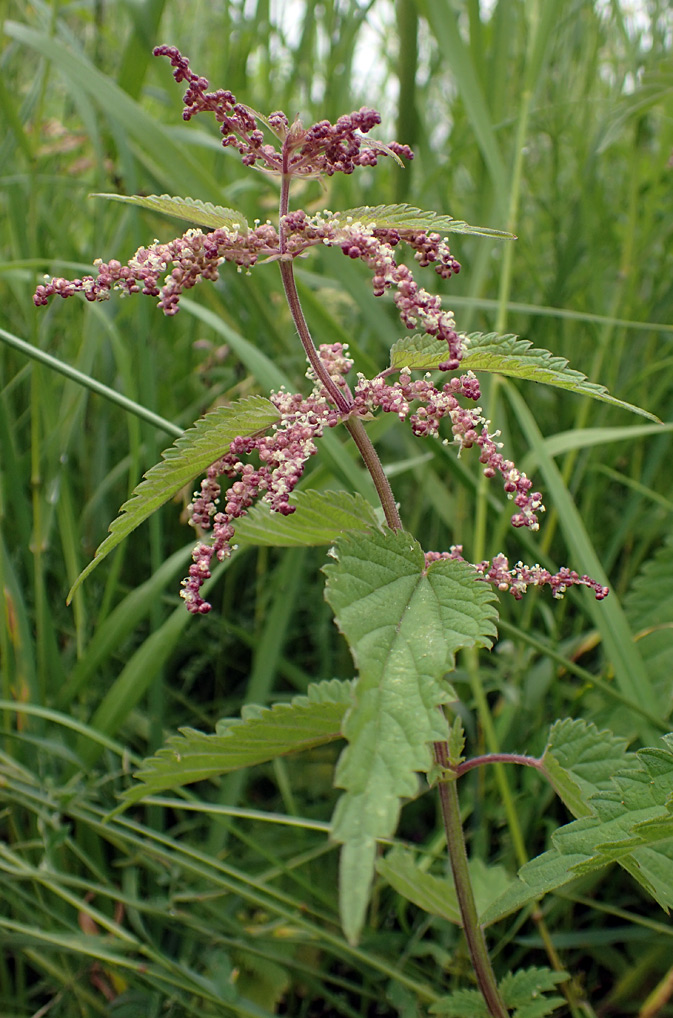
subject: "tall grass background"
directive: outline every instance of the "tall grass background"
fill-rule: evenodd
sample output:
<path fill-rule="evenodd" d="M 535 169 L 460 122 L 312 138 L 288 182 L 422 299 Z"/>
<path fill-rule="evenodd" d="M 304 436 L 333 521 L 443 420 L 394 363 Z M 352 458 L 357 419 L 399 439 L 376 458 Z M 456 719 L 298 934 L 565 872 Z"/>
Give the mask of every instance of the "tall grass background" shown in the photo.
<path fill-rule="evenodd" d="M 351 675 L 352 665 L 322 599 L 322 551 L 243 549 L 221 568 L 208 618 L 190 618 L 177 595 L 192 543 L 182 503 L 166 506 L 96 572 L 68 608 L 64 596 L 128 494 L 177 434 L 211 406 L 284 384 L 302 389 L 305 367 L 273 264 L 245 276 L 224 268 L 218 285 L 203 284 L 170 320 L 142 296 L 95 306 L 74 300 L 35 310 L 30 296 L 43 274 L 82 275 L 97 257 L 128 259 L 141 244 L 182 233 L 182 227 L 143 211 L 87 197 L 97 192 L 185 195 L 239 208 L 249 219 L 274 217 L 277 191 L 220 146 L 215 123 L 181 120 L 181 90 L 150 50 L 160 41 L 177 44 L 196 70 L 263 113 L 282 108 L 306 124 L 371 104 L 384 111 L 378 137 L 410 143 L 418 155 L 406 172 L 391 164 L 296 190 L 294 206 L 339 208 L 402 201 L 517 234 L 515 243 L 455 237 L 462 274 L 438 286 L 462 331 L 514 332 L 562 356 L 618 396 L 673 423 L 673 16 L 667 1 L 414 0 L 45 2 L 4 1 L 0 75 L 0 542 L 1 798 L 0 1015 L 19 1016 L 419 1015 L 449 987 L 471 983 L 470 965 L 458 932 L 377 884 L 366 934 L 356 949 L 344 942 L 337 922 L 335 850 L 328 841 L 334 747 L 167 796 L 106 821 L 135 766 L 182 724 L 212 732 L 217 719 L 303 691 L 311 680 Z M 671 430 L 573 395 L 499 379 L 485 386 L 484 403 L 510 454 L 544 490 L 548 516 L 533 540 L 507 528 L 508 511 L 495 488 L 482 484 L 476 459 L 415 438 L 394 420 L 370 424 L 409 528 L 429 550 L 460 543 L 473 561 L 497 552 L 607 577 L 613 594 L 599 606 L 583 591 L 554 604 L 544 595 L 501 603 L 500 641 L 492 654 L 460 661 L 456 677 L 471 754 L 486 748 L 539 753 L 553 718 L 579 715 L 642 745 L 667 730 L 673 694 L 673 590 Z M 524 911 L 488 932 L 497 970 L 559 961 L 577 977 L 567 1014 L 668 1014 L 673 932 L 666 919 L 622 870 L 611 870 L 542 903 L 543 927 Z M 534 774 L 478 771 L 461 784 L 471 855 L 513 871 L 569 818 Z M 314 252 L 297 271 L 305 310 L 317 342 L 347 341 L 365 373 L 385 368 L 388 348 L 402 333 L 389 301 L 374 301 L 366 272 L 334 251 Z M 331 434 L 302 482 L 307 487 L 345 487 L 376 499 L 370 482 L 348 442 Z M 399 836 L 422 850 L 432 871 L 445 865 L 434 795 L 420 793 L 405 809 Z M 661 992 L 661 1010 L 645 1010 L 651 993 Z"/>

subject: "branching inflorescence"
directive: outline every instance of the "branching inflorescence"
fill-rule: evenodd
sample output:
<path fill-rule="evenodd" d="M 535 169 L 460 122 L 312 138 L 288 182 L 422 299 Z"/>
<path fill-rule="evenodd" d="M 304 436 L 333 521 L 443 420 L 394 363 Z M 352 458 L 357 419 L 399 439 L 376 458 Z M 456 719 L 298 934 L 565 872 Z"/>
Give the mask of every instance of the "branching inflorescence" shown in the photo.
<path fill-rule="evenodd" d="M 303 210 L 287 211 L 287 188 L 292 178 L 351 173 L 358 166 L 375 166 L 380 155 L 412 160 L 410 148 L 395 142 L 385 145 L 364 136 L 381 121 L 378 112 L 364 107 L 331 123 L 324 120 L 307 129 L 278 111 L 265 117 L 238 102 L 229 90 L 208 91 L 208 81 L 190 71 L 189 63 L 174 46 L 158 46 L 153 53 L 170 58 L 176 82 L 187 82 L 183 113 L 185 121 L 202 112 L 213 113 L 220 126 L 223 146 L 236 148 L 244 164 L 281 176 L 284 188 L 278 229 L 269 221 L 248 229 L 242 226 L 220 227 L 207 234 L 194 228 L 172 241 L 140 248 L 125 266 L 117 260 L 95 262 L 98 275 L 71 280 L 50 277 L 35 290 L 34 304 L 45 306 L 52 295 L 67 297 L 81 292 L 89 302 L 107 300 L 113 290 L 159 297 L 158 305 L 169 317 L 178 313 L 181 295 L 203 279 L 217 281 L 220 266 L 228 261 L 247 271 L 260 262 L 278 261 L 286 265 L 318 245 L 338 248 L 348 258 L 362 260 L 372 273 L 373 293 L 379 297 L 390 290 L 403 324 L 446 343 L 446 358 L 437 367 L 442 373 L 459 369 L 465 342 L 456 330 L 453 312 L 443 309 L 440 298 L 418 285 L 410 268 L 395 257 L 400 244 L 412 250 L 419 267 L 432 266 L 443 280 L 461 271 L 444 238 L 418 229 L 386 229 L 326 210 L 310 217 Z M 485 476 L 501 475 L 506 493 L 517 507 L 511 524 L 536 530 L 543 499 L 526 476 L 500 453 L 499 432 L 492 432 L 479 407 L 466 407 L 459 401 L 480 399 L 479 383 L 471 371 L 438 385 L 430 374 L 414 379 L 406 368 L 391 382 L 390 369 L 369 380 L 360 374 L 352 392 L 345 377 L 353 365 L 344 344 L 321 345 L 308 373 L 314 388 L 309 396 L 280 392 L 270 394 L 281 418 L 268 434 L 236 438 L 209 469 L 191 505 L 190 523 L 200 531 L 210 531 L 211 541 L 199 540 L 181 593 L 190 612 L 205 613 L 211 607 L 200 594 L 214 557 L 220 561 L 231 553 L 236 521 L 258 498 L 265 500 L 273 511 L 287 515 L 295 511 L 289 500 L 324 429 L 365 418 L 380 410 L 408 421 L 417 436 L 439 436 L 441 421 L 448 420 L 452 441 L 460 451 L 478 445 Z M 589 578 L 564 569 L 554 575 L 538 566 L 528 567 L 519 562 L 512 570 L 503 554 L 474 566 L 478 574 L 519 599 L 529 584 L 550 585 L 556 597 L 573 585 L 590 586 L 600 600 L 609 591 Z M 442 558 L 463 558 L 459 545 L 444 553 L 428 552 L 427 564 Z M 303 318 L 299 332 L 309 336 L 311 354 L 316 353 Z M 268 144 L 261 123 L 280 144 Z M 222 495 L 220 477 L 232 482 Z M 288 295 L 293 315 L 301 314 Z M 245 458 L 255 454 L 257 465 Z"/>
<path fill-rule="evenodd" d="M 188 85 L 184 98 L 183 119 L 187 121 L 200 112 L 212 112 L 220 125 L 223 147 L 235 147 L 240 154 L 244 165 L 251 166 L 258 164 L 264 169 L 280 174 L 288 173 L 292 176 L 330 176 L 339 171 L 350 175 L 357 166 L 376 166 L 378 152 L 413 159 L 413 154 L 408 146 L 394 142 L 386 146 L 363 137 L 382 120 L 378 112 L 366 107 L 339 118 L 334 125 L 325 119 L 305 130 L 298 119 L 291 125 L 283 112 L 275 112 L 266 117 L 238 102 L 231 92 L 222 89 L 207 93 L 208 81 L 190 70 L 188 60 L 174 47 L 165 45 L 154 48 L 154 55 L 169 57 L 176 82 L 186 81 Z M 260 122 L 266 125 L 281 143 L 281 150 L 264 143 L 264 135 L 259 126 Z"/>

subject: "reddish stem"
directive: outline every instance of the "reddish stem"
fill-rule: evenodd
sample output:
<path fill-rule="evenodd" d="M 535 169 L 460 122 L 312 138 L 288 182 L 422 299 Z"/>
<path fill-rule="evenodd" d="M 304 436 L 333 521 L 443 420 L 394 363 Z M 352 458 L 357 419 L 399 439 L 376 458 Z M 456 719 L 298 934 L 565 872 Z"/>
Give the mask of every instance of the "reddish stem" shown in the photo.
<path fill-rule="evenodd" d="M 299 336 L 312 369 L 334 404 L 344 417 L 344 423 L 356 444 L 376 488 L 388 526 L 395 531 L 403 528 L 392 490 L 375 449 L 361 421 L 357 417 L 348 418 L 353 406 L 353 401 L 349 391 L 340 389 L 329 374 L 316 348 L 304 317 L 295 283 L 292 260 L 287 254 L 287 244 L 283 219 L 289 209 L 289 193 L 290 183 L 288 139 L 283 144 L 283 169 L 279 210 L 280 268 L 285 295 Z"/>
<path fill-rule="evenodd" d="M 439 791 L 441 808 L 447 840 L 447 846 L 462 923 L 478 985 L 492 1018 L 508 1018 L 508 1013 L 499 990 L 488 952 L 483 929 L 479 922 L 468 866 L 468 860 L 460 812 L 456 779 L 439 779 Z M 435 762 L 444 770 L 450 770 L 448 747 L 446 742 L 434 742 L 433 747 Z"/>
<path fill-rule="evenodd" d="M 485 754 L 471 759 L 451 768 L 457 777 L 459 777 L 476 767 L 494 763 L 512 763 L 535 768 L 544 773 L 545 769 L 543 761 L 539 758 L 535 758 L 527 755 L 503 753 L 493 753 L 491 754 Z"/>

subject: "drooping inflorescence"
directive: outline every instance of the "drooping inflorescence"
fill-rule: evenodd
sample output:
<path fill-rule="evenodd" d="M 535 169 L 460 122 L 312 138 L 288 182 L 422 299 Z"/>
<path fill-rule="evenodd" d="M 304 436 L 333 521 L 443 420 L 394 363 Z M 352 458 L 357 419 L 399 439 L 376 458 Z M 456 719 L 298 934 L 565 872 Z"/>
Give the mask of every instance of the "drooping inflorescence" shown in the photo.
<path fill-rule="evenodd" d="M 418 286 L 409 267 L 396 261 L 394 248 L 402 242 L 409 246 L 422 266 L 434 265 L 436 273 L 446 279 L 461 268 L 439 235 L 415 230 L 377 230 L 374 226 L 343 220 L 339 215 L 325 212 L 309 217 L 303 212 L 293 212 L 283 217 L 281 226 L 285 243 L 285 253 L 281 254 L 280 233 L 269 221 L 247 231 L 222 227 L 204 235 L 200 229 L 192 229 L 173 241 L 140 248 L 125 266 L 117 260 L 95 262 L 99 275 L 76 279 L 48 278 L 37 287 L 33 298 L 36 306 L 45 306 L 51 296 L 69 297 L 81 292 L 90 302 L 107 300 L 114 289 L 124 294 L 140 293 L 159 298 L 158 305 L 166 315 L 178 314 L 180 295 L 202 280 L 217 281 L 221 264 L 229 262 L 247 270 L 260 261 L 296 258 L 317 245 L 339 248 L 348 258 L 360 258 L 373 272 L 372 285 L 375 296 L 381 296 L 392 287 L 394 301 L 406 328 L 417 328 L 447 343 L 447 359 L 440 367 L 444 370 L 457 369 L 462 355 L 462 346 L 452 312 L 443 309 L 439 297 Z"/>
<path fill-rule="evenodd" d="M 152 246 L 140 248 L 125 266 L 116 259 L 106 263 L 99 259 L 94 263 L 99 275 L 70 280 L 59 278 L 48 279 L 36 288 L 33 300 L 36 306 L 47 305 L 49 297 L 56 295 L 65 298 L 81 292 L 89 302 L 108 300 L 113 289 L 125 295 L 139 293 L 160 298 L 158 305 L 168 317 L 178 313 L 180 295 L 203 279 L 217 281 L 219 265 L 229 260 L 240 268 L 248 268 L 256 263 L 260 256 L 267 257 L 276 255 L 278 251 L 278 235 L 274 227 L 267 223 L 245 233 L 223 227 L 206 234 L 198 229 L 191 229 L 181 237 L 164 244 L 156 242 Z"/>
<path fill-rule="evenodd" d="M 231 555 L 236 519 L 242 518 L 257 498 L 262 498 L 273 511 L 289 516 L 296 510 L 289 504 L 289 497 L 303 474 L 307 460 L 318 451 L 315 442 L 327 428 L 335 427 L 340 421 L 339 413 L 319 391 L 318 385 L 309 397 L 282 391 L 271 394 L 270 399 L 279 410 L 280 420 L 267 434 L 235 438 L 226 453 L 210 467 L 190 506 L 190 524 L 203 531 L 211 531 L 211 541 L 200 540 L 193 551 L 193 562 L 187 578 L 183 581 L 181 594 L 189 611 L 195 614 L 206 614 L 212 606 L 201 597 L 200 588 L 211 575 L 210 568 L 213 557 L 220 561 Z M 233 481 L 222 497 L 223 506 L 220 510 L 221 476 Z M 254 453 L 259 461 L 259 467 L 244 458 Z"/>
<path fill-rule="evenodd" d="M 502 592 L 509 592 L 515 599 L 520 600 L 526 592 L 529 586 L 550 586 L 554 598 L 561 599 L 569 588 L 575 586 L 583 586 L 593 590 L 597 600 L 602 600 L 609 595 L 609 589 L 587 575 L 581 575 L 563 566 L 555 575 L 538 564 L 529 567 L 520 561 L 510 568 L 508 558 L 503 554 L 497 554 L 492 561 L 485 560 L 472 566 L 476 572 Z M 426 566 L 434 562 L 444 560 L 453 560 L 464 561 L 461 545 L 451 546 L 450 552 L 429 552 L 425 554 Z"/>
<path fill-rule="evenodd" d="M 514 527 L 527 527 L 534 531 L 539 528 L 537 513 L 545 511 L 540 492 L 531 492 L 533 482 L 510 461 L 504 458 L 500 451 L 501 444 L 496 441 L 499 433 L 490 433 L 488 429 L 489 422 L 482 416 L 481 408 L 465 408 L 457 400 L 458 395 L 476 401 L 480 396 L 479 382 L 472 372 L 452 378 L 438 390 L 429 373 L 422 379 L 413 380 L 407 368 L 400 371 L 399 380 L 389 385 L 382 375 L 370 380 L 361 376 L 355 395 L 356 408 L 362 406 L 371 411 L 379 408 L 386 412 L 395 412 L 402 421 L 408 417 L 414 434 L 421 436 L 438 435 L 440 422 L 445 418 L 450 418 L 453 443 L 462 451 L 476 444 L 481 448 L 480 461 L 484 466 L 483 473 L 490 478 L 500 473 L 503 479 L 505 492 L 518 508 L 511 521 Z M 411 413 L 411 406 L 414 402 L 422 404 Z"/>

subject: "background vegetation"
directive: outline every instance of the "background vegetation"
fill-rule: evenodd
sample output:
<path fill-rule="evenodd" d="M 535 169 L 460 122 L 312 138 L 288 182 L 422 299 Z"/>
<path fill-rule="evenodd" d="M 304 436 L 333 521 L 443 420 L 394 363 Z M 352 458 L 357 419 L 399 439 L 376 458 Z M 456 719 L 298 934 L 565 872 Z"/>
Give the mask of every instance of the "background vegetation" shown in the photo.
<path fill-rule="evenodd" d="M 281 108 L 307 123 L 369 104 L 384 110 L 379 137 L 409 142 L 418 156 L 406 173 L 388 164 L 294 194 L 295 205 L 333 208 L 402 201 L 517 234 L 516 244 L 456 237 L 463 273 L 440 287 L 462 330 L 515 332 L 559 354 L 620 397 L 673 422 L 672 12 L 667 1 L 423 0 L 153 0 L 5 3 L 0 75 L 0 504 L 1 825 L 0 1014 L 9 1016 L 368 1015 L 421 1015 L 440 994 L 473 978 L 458 930 L 404 902 L 381 879 L 361 946 L 348 947 L 336 923 L 335 854 L 325 835 L 332 805 L 332 747 L 190 789 L 181 799 L 157 798 L 105 823 L 137 764 L 182 724 L 212 731 L 217 719 L 304 691 L 311 680 L 352 675 L 352 665 L 322 598 L 323 551 L 243 549 L 221 570 L 210 617 L 191 619 L 177 596 L 192 544 L 179 503 L 164 508 L 91 577 L 70 609 L 64 596 L 130 491 L 175 435 L 209 407 L 283 383 L 302 388 L 305 368 L 274 265 L 197 289 L 176 319 L 166 319 L 144 298 L 91 306 L 75 300 L 36 311 L 30 297 L 42 274 L 85 273 L 95 257 L 126 259 L 143 243 L 183 231 L 151 213 L 86 197 L 92 192 L 176 194 L 239 207 L 249 219 L 275 215 L 276 190 L 220 148 L 215 123 L 180 120 L 181 92 L 151 46 L 170 41 L 190 56 L 193 68 L 263 112 Z M 429 550 L 461 542 L 472 561 L 495 553 L 607 575 L 614 594 L 600 606 L 584 590 L 557 604 L 544 595 L 502 600 L 500 639 L 493 654 L 462 660 L 456 675 L 471 756 L 486 748 L 539 753 L 554 717 L 584 717 L 640 746 L 668 730 L 673 694 L 673 585 L 671 431 L 574 395 L 492 381 L 483 401 L 517 462 L 540 483 L 549 510 L 539 536 L 512 533 L 498 492 L 481 484 L 476 456 L 461 459 L 388 420 L 371 424 L 408 526 Z M 559 961 L 576 977 L 567 1014 L 671 1014 L 671 925 L 625 872 L 613 868 L 542 902 L 543 926 L 528 911 L 500 923 L 488 933 L 497 969 Z M 569 818 L 533 772 L 481 770 L 460 783 L 471 854 L 513 872 Z M 381 370 L 401 329 L 389 301 L 374 301 L 364 268 L 327 250 L 310 255 L 299 274 L 305 311 L 318 341 L 348 340 L 363 372 Z M 404 811 L 400 837 L 424 851 L 429 871 L 444 872 L 444 844 L 433 795 L 422 788 Z M 342 438 L 323 443 L 304 485 L 374 492 L 353 451 Z M 657 709 L 642 715 L 651 684 Z"/>

